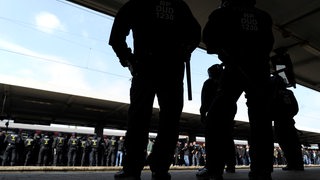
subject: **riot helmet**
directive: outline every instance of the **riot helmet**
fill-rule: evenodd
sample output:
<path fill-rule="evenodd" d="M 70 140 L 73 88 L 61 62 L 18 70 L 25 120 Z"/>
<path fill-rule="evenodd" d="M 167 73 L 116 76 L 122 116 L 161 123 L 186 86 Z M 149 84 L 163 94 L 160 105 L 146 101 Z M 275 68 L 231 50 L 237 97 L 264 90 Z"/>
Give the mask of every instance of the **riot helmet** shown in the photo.
<path fill-rule="evenodd" d="M 20 130 L 17 128 L 16 127 L 13 131 L 14 134 L 19 134 Z"/>
<path fill-rule="evenodd" d="M 94 140 L 95 139 L 97 139 L 97 134 L 95 132 L 93 135 Z"/>
<path fill-rule="evenodd" d="M 210 78 L 216 78 L 220 76 L 223 70 L 223 65 L 219 64 L 215 64 L 213 65 L 210 67 L 209 67 L 207 71 Z"/>
<path fill-rule="evenodd" d="M 27 136 L 28 138 L 32 138 L 33 137 L 33 133 L 29 132 L 28 131 Z"/>
<path fill-rule="evenodd" d="M 76 133 L 74 131 L 71 135 L 72 137 L 76 137 Z"/>

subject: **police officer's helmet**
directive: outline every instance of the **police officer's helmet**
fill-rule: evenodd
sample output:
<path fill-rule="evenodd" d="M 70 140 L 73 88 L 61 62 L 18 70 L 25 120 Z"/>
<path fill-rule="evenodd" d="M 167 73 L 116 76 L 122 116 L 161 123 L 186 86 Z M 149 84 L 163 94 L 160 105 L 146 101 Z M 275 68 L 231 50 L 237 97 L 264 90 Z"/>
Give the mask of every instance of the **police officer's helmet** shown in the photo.
<path fill-rule="evenodd" d="M 93 135 L 94 140 L 95 139 L 97 138 L 97 134 L 95 132 Z"/>
<path fill-rule="evenodd" d="M 256 0 L 221 0 L 221 7 L 228 7 L 240 5 L 254 6 L 256 4 Z"/>
<path fill-rule="evenodd" d="M 33 133 L 29 132 L 27 135 L 27 137 L 31 138 L 33 135 Z"/>
<path fill-rule="evenodd" d="M 209 67 L 207 71 L 210 78 L 212 78 L 219 77 L 221 74 L 223 70 L 223 66 L 220 64 L 216 64 L 212 65 L 211 67 Z"/>
<path fill-rule="evenodd" d="M 13 131 L 14 134 L 19 134 L 20 130 L 17 128 L 16 127 Z"/>

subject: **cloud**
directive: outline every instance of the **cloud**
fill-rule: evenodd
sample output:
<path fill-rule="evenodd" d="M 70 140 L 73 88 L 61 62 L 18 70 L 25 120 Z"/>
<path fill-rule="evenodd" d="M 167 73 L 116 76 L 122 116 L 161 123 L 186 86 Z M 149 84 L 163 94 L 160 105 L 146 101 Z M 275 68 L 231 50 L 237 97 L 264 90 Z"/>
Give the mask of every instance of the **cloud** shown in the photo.
<path fill-rule="evenodd" d="M 42 12 L 38 14 L 37 14 L 35 18 L 35 20 L 37 27 L 40 31 L 42 31 L 46 33 L 52 34 L 55 30 L 65 30 L 65 28 L 61 23 L 57 16 L 48 12 Z"/>
<path fill-rule="evenodd" d="M 15 72 L 23 72 L 23 76 L 21 73 L 16 77 L 6 77 L 7 81 L 5 82 L 12 84 L 16 84 L 16 82 L 25 83 L 25 82 L 30 85 L 37 86 L 36 88 L 45 89 L 54 87 L 54 91 L 64 92 L 67 90 L 77 90 L 76 92 L 78 95 L 78 92 L 91 90 L 90 85 L 86 82 L 85 77 L 83 73 L 80 69 L 74 67 L 71 62 L 61 57 L 47 54 L 40 53 L 29 49 L 20 45 L 16 44 L 0 39 L 0 47 L 16 54 L 22 55 L 26 57 L 32 58 L 32 62 L 25 66 L 16 66 Z M 15 61 L 10 61 L 11 64 L 18 63 Z M 1 76 L 6 74 L 0 73 Z M 10 79 L 12 82 L 10 83 Z M 1 73 L 1 67 L 0 70 Z"/>
<path fill-rule="evenodd" d="M 32 50 L 18 44 L 13 43 L 0 38 L 0 48 L 4 49 L 7 51 L 22 55 L 29 57 L 33 57 L 34 58 L 43 60 L 47 61 L 51 61 L 63 63 L 67 63 L 67 61 L 60 57 L 46 54 L 43 54 Z"/>

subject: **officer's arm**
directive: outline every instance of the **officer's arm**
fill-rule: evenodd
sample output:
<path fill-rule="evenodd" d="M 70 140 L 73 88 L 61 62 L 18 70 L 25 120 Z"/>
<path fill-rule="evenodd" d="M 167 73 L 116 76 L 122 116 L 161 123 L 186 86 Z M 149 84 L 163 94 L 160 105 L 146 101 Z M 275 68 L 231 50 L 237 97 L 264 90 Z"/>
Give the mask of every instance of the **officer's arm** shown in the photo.
<path fill-rule="evenodd" d="M 298 103 L 296 97 L 295 99 L 294 93 L 290 90 L 286 89 L 289 91 L 290 95 L 290 99 L 292 106 L 291 104 L 292 108 L 292 117 L 293 117 L 298 113 L 299 109 Z"/>
<path fill-rule="evenodd" d="M 220 26 L 223 24 L 223 18 L 220 17 L 220 12 L 215 11 L 210 14 L 208 21 L 205 26 L 203 30 L 203 34 L 202 39 L 205 45 L 206 45 L 208 55 L 209 54 L 220 54 L 222 50 L 222 48 L 221 46 L 223 41 L 221 38 L 221 34 L 222 34 Z"/>
<path fill-rule="evenodd" d="M 185 31 L 180 33 L 184 33 L 184 38 L 183 47 L 187 56 L 186 60 L 190 60 L 191 53 L 198 47 L 201 40 L 201 27 L 199 23 L 195 17 L 194 17 L 192 12 L 188 6 L 187 4 L 182 1 L 182 3 L 181 7 L 182 11 L 181 13 L 183 16 L 183 31 Z"/>
<path fill-rule="evenodd" d="M 55 148 L 56 144 L 57 138 L 54 138 L 52 145 L 52 148 Z"/>
<path fill-rule="evenodd" d="M 114 20 L 109 40 L 109 45 L 111 45 L 114 51 L 119 59 L 121 64 L 123 67 L 127 67 L 129 59 L 133 56 L 131 50 L 126 42 L 126 37 L 128 36 L 131 29 L 129 22 L 130 10 L 128 6 L 124 5 L 118 12 Z"/>

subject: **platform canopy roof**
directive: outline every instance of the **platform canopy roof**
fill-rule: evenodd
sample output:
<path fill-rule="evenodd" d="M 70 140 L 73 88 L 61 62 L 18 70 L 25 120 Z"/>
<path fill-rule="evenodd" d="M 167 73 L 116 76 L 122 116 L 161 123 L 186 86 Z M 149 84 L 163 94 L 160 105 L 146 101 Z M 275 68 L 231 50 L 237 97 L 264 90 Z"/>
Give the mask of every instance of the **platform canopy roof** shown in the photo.
<path fill-rule="evenodd" d="M 320 18 L 320 1 L 316 0 L 266 0 L 257 0 L 256 6 L 270 13 L 274 22 L 274 33 L 276 38 L 275 49 L 282 47 L 287 48 L 292 60 L 297 83 L 308 88 L 318 91 L 320 91 L 320 23 L 318 23 Z M 115 16 L 122 5 L 129 0 L 68 0 L 79 5 L 111 16 Z M 210 13 L 219 6 L 221 0 L 185 0 L 203 28 Z M 199 47 L 202 48 L 206 48 L 202 42 Z"/>

